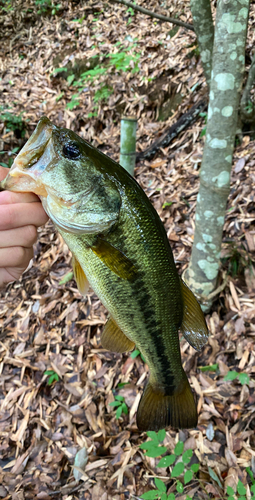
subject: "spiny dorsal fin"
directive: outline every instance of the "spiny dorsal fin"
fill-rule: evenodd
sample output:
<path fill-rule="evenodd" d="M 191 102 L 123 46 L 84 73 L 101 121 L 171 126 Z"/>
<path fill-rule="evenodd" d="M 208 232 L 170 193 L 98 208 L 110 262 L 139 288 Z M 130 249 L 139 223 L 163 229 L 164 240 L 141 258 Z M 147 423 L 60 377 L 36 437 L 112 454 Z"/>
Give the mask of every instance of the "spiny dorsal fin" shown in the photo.
<path fill-rule="evenodd" d="M 197 424 L 197 410 L 193 395 L 187 378 L 185 372 L 183 372 L 183 377 L 177 390 L 171 395 L 165 395 L 154 386 L 150 380 L 146 386 L 139 405 L 137 415 L 137 426 L 140 431 L 148 431 L 150 430 L 157 431 L 171 426 L 175 428 L 194 428 Z"/>
<path fill-rule="evenodd" d="M 111 317 L 107 321 L 102 332 L 101 343 L 104 348 L 113 352 L 121 353 L 135 349 L 134 348 L 136 344 L 126 337 L 126 336 Z"/>
<path fill-rule="evenodd" d="M 108 242 L 102 238 L 98 237 L 96 246 L 91 247 L 92 251 L 96 254 L 105 265 L 118 276 L 126 280 L 133 280 L 137 272 L 137 271 L 133 263 L 119 250 L 114 247 Z"/>
<path fill-rule="evenodd" d="M 194 349 L 199 350 L 207 343 L 209 334 L 207 326 L 205 321 L 204 316 L 199 303 L 194 295 L 185 283 L 181 279 L 181 289 L 183 300 L 183 319 L 181 324 L 180 329 L 183 334 L 185 338 Z"/>
<path fill-rule="evenodd" d="M 74 277 L 76 281 L 79 290 L 82 295 L 86 296 L 87 293 L 90 285 L 82 268 L 80 264 L 74 255 L 72 255 L 72 265 L 74 273 Z"/>

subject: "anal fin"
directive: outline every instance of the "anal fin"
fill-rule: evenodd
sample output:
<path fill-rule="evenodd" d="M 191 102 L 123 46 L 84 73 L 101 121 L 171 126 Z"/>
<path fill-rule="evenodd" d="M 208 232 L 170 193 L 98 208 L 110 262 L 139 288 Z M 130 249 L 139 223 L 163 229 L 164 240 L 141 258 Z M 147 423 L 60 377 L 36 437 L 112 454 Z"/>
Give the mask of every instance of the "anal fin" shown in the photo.
<path fill-rule="evenodd" d="M 198 302 L 196 298 L 192 292 L 185 283 L 181 279 L 181 289 L 183 300 L 183 319 L 181 324 L 180 329 L 183 334 L 185 338 L 194 349 L 199 350 L 207 343 L 209 334 L 207 326 L 205 320 L 204 315 Z"/>
<path fill-rule="evenodd" d="M 102 332 L 101 343 L 104 348 L 113 352 L 120 353 L 126 352 L 134 349 L 135 343 L 128 338 L 117 325 L 114 320 L 110 317 L 107 321 Z"/>
<path fill-rule="evenodd" d="M 184 376 L 180 383 L 179 388 L 170 395 L 166 395 L 160 391 L 149 381 L 146 386 L 139 405 L 137 415 L 137 426 L 140 431 L 148 431 L 150 430 L 157 431 L 171 426 L 175 428 L 194 428 L 197 424 L 197 410 L 194 398 L 186 375 L 183 371 Z"/>
<path fill-rule="evenodd" d="M 76 281 L 79 291 L 82 295 L 86 296 L 87 293 L 90 286 L 90 285 L 84 272 L 80 264 L 74 255 L 72 257 L 72 265 L 74 273 L 74 277 Z"/>

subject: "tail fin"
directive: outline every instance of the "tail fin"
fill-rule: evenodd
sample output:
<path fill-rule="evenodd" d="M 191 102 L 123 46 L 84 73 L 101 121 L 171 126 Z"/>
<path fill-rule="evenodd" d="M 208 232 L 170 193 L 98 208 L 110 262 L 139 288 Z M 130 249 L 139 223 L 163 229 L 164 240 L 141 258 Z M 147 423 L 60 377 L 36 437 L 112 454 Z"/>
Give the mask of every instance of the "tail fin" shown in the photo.
<path fill-rule="evenodd" d="M 139 405 L 137 415 L 137 426 L 140 431 L 147 431 L 152 430 L 157 431 L 171 426 L 177 428 L 192 428 L 197 426 L 197 410 L 192 392 L 186 374 L 181 382 L 179 392 L 178 390 L 171 395 L 165 395 L 153 388 L 150 379 L 145 389 Z"/>

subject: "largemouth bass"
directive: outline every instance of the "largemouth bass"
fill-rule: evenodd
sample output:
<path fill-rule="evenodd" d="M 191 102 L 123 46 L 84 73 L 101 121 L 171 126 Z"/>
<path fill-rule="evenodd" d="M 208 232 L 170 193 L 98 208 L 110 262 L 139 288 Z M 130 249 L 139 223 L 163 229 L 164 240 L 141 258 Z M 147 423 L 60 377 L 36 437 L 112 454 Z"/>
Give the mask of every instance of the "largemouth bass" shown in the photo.
<path fill-rule="evenodd" d="M 44 116 L 39 122 L 33 134 L 18 155 L 6 178 L 0 185 L 0 189 L 21 192 L 34 192 L 40 197 L 44 208 L 72 252 L 74 273 L 80 292 L 85 295 L 90 285 L 110 313 L 102 334 L 102 347 L 119 353 L 131 350 L 136 345 L 143 355 L 150 370 L 150 376 L 139 405 L 137 416 L 137 424 L 140 431 L 157 430 L 171 426 L 179 428 L 195 427 L 197 423 L 197 409 L 187 377 L 182 367 L 179 340 L 179 329 L 194 348 L 199 349 L 207 342 L 208 332 L 202 311 L 193 294 L 178 276 L 169 242 L 162 222 L 141 187 L 122 167 L 68 129 L 57 127 Z"/>

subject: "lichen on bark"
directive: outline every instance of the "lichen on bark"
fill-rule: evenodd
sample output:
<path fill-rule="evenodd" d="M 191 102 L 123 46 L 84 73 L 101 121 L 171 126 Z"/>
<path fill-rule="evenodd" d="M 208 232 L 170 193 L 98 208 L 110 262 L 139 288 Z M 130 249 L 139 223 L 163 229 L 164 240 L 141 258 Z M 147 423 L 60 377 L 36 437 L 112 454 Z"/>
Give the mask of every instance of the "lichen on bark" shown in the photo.
<path fill-rule="evenodd" d="M 234 144 L 237 126 L 238 112 L 244 69 L 245 46 L 248 20 L 249 0 L 237 0 L 233 2 L 218 0 L 215 26 L 209 106 L 206 138 L 200 175 L 200 187 L 197 199 L 196 216 L 196 226 L 190 264 L 185 274 L 185 280 L 191 288 L 204 302 L 204 309 L 208 309 L 211 305 L 207 298 L 216 288 L 226 205 L 230 187 L 230 177 Z"/>
<path fill-rule="evenodd" d="M 190 6 L 193 19 L 193 23 L 197 37 L 201 58 L 201 60 L 208 87 L 210 87 L 211 72 L 212 58 L 212 52 L 214 36 L 214 28 L 211 9 L 210 0 L 190 0 Z"/>

